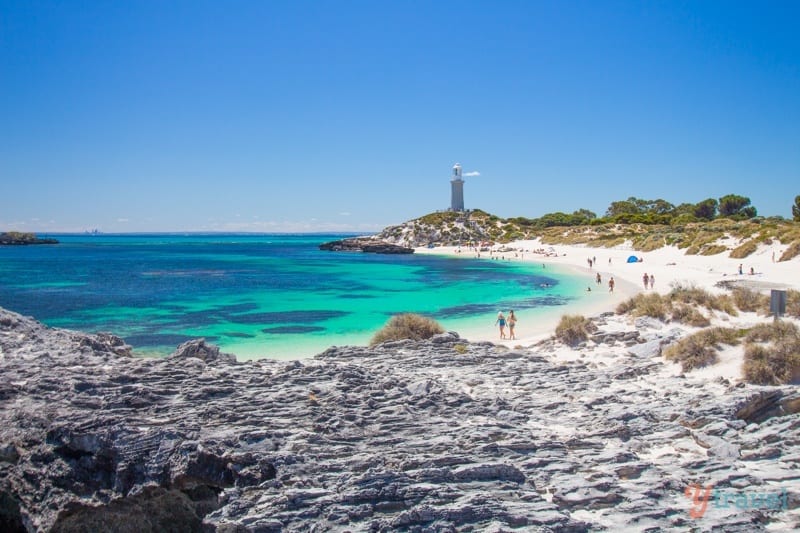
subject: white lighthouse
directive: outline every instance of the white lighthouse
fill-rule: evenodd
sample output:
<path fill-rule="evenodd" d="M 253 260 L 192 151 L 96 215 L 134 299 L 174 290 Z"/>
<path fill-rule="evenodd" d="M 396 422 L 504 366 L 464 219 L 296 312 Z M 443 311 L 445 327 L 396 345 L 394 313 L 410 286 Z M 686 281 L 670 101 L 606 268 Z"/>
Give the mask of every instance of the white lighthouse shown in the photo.
<path fill-rule="evenodd" d="M 462 212 L 464 211 L 463 186 L 464 182 L 462 176 L 462 168 L 460 164 L 456 163 L 453 168 L 451 183 L 451 211 Z"/>

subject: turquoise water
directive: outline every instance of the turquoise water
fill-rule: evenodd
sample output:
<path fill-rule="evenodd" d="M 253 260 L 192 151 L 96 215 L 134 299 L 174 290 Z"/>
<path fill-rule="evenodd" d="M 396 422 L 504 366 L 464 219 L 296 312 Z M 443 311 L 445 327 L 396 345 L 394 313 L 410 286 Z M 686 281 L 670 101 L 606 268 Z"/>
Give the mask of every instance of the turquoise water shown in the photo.
<path fill-rule="evenodd" d="M 342 235 L 216 235 L 57 235 L 62 244 L 49 246 L 0 247 L 0 306 L 36 318 L 49 325 L 85 331 L 109 331 L 121 336 L 141 355 L 166 355 L 183 341 L 201 336 L 242 358 L 296 358 L 314 355 L 333 345 L 364 344 L 394 313 L 415 312 L 434 318 L 450 331 L 492 330 L 497 311 L 512 309 L 529 317 L 553 311 L 579 298 L 585 285 L 579 278 L 559 275 L 536 264 L 429 255 L 384 255 L 318 251 L 318 245 Z"/>

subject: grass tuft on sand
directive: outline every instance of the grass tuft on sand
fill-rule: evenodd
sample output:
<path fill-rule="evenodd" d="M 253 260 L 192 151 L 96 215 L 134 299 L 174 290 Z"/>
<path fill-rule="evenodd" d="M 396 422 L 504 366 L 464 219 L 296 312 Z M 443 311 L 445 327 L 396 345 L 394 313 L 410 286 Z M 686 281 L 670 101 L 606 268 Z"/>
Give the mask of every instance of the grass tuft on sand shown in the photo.
<path fill-rule="evenodd" d="M 718 361 L 718 352 L 722 344 L 734 346 L 740 343 L 742 331 L 731 328 L 714 327 L 701 330 L 667 347 L 662 353 L 666 359 L 681 363 L 684 372 L 712 364 Z"/>
<path fill-rule="evenodd" d="M 594 333 L 598 328 L 591 320 L 581 315 L 563 315 L 555 331 L 555 338 L 570 346 L 575 346 L 587 340 L 591 333 Z"/>
<path fill-rule="evenodd" d="M 771 323 L 758 325 L 750 330 L 745 337 L 746 342 L 744 355 L 743 372 L 745 380 L 751 383 L 765 385 L 776 385 L 792 383 L 800 378 L 800 329 L 794 323 L 783 321 L 778 321 Z"/>
<path fill-rule="evenodd" d="M 374 335 L 370 342 L 370 347 L 384 342 L 408 339 L 413 340 L 422 340 L 430 338 L 437 334 L 444 333 L 444 328 L 434 320 L 417 314 L 409 313 L 404 313 L 392 317 L 383 328 Z"/>

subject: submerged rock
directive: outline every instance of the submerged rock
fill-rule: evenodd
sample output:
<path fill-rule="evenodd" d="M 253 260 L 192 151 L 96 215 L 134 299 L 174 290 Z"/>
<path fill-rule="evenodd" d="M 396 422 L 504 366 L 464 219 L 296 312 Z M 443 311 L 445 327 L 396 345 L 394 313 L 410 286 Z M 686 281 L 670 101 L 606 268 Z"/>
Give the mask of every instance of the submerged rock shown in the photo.
<path fill-rule="evenodd" d="M 130 358 L 121 340 L 47 328 L 32 320 L 0 309 L 0 530 L 5 531 L 469 531 L 552 531 L 700 529 L 781 530 L 798 526 L 797 446 L 800 441 L 800 420 L 792 387 L 731 386 L 670 375 L 654 354 L 631 358 L 623 345 L 614 359 L 607 343 L 588 350 L 580 361 L 555 364 L 553 345 L 510 352 L 487 343 L 472 343 L 448 333 L 427 341 L 388 343 L 374 347 L 335 347 L 311 360 L 238 362 L 201 340 L 183 344 L 170 358 L 158 359 Z M 701 522 L 689 517 L 694 504 L 686 491 L 693 484 L 743 493 L 787 492 L 788 509 L 708 509 Z"/>

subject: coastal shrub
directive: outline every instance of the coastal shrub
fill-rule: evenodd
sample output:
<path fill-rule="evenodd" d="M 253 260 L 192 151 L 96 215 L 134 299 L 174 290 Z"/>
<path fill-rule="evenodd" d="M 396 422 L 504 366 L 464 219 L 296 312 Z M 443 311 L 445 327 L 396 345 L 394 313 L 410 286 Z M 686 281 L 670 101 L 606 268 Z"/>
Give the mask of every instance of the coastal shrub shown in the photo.
<path fill-rule="evenodd" d="M 782 320 L 759 324 L 749 329 L 745 336 L 745 342 L 750 343 L 765 343 L 769 342 L 778 343 L 783 342 L 798 343 L 800 340 L 800 331 L 794 323 Z"/>
<path fill-rule="evenodd" d="M 688 255 L 697 255 L 699 250 L 699 246 L 697 246 L 691 241 L 691 237 L 687 236 L 685 239 L 677 243 L 677 247 L 680 249 L 686 249 L 685 254 Z"/>
<path fill-rule="evenodd" d="M 458 353 L 464 355 L 467 351 L 467 346 L 464 344 L 455 344 L 454 346 L 454 350 Z"/>
<path fill-rule="evenodd" d="M 673 321 L 679 322 L 685 324 L 695 327 L 706 327 L 710 325 L 710 320 L 695 307 L 685 304 L 679 303 L 673 306 L 671 316 Z"/>
<path fill-rule="evenodd" d="M 370 342 L 370 347 L 388 341 L 408 339 L 415 340 L 423 340 L 444 332 L 444 329 L 434 320 L 417 314 L 407 313 L 403 313 L 392 317 L 383 328 L 374 335 Z"/>
<path fill-rule="evenodd" d="M 766 347 L 759 345 L 750 345 L 745 350 L 742 371 L 745 381 L 755 384 L 764 385 L 775 385 L 781 383 L 771 367 L 770 360 L 770 353 Z"/>
<path fill-rule="evenodd" d="M 663 352 L 666 359 L 681 363 L 683 372 L 715 363 L 718 358 L 718 351 L 721 344 L 734 345 L 739 343 L 740 332 L 736 329 L 715 327 L 701 330 L 667 347 Z"/>
<path fill-rule="evenodd" d="M 727 295 L 715 295 L 704 289 L 692 285 L 686 286 L 678 284 L 674 286 L 669 295 L 672 300 L 689 304 L 694 304 L 712 310 L 723 311 L 735 317 L 738 313 L 732 299 Z"/>
<path fill-rule="evenodd" d="M 789 289 L 787 292 L 786 315 L 791 317 L 800 318 L 800 291 Z"/>
<path fill-rule="evenodd" d="M 616 314 L 625 314 L 630 312 L 636 308 L 636 295 L 618 304 L 615 310 Z"/>
<path fill-rule="evenodd" d="M 737 259 L 746 258 L 757 250 L 758 244 L 756 239 L 752 239 L 747 241 L 746 241 L 731 251 L 728 257 Z"/>
<path fill-rule="evenodd" d="M 764 314 L 768 313 L 770 297 L 753 290 L 745 287 L 734 287 L 731 291 L 731 296 L 736 307 L 740 310 L 746 312 L 755 312 Z"/>
<path fill-rule="evenodd" d="M 616 314 L 630 314 L 634 316 L 647 316 L 664 320 L 666 319 L 670 306 L 669 300 L 657 293 L 640 293 L 622 302 L 616 308 Z"/>
<path fill-rule="evenodd" d="M 563 315 L 555 331 L 555 337 L 559 340 L 570 346 L 575 346 L 580 343 L 586 341 L 591 333 L 597 331 L 597 326 L 590 320 L 581 315 Z"/>
<path fill-rule="evenodd" d="M 699 255 L 707 256 L 716 255 L 724 252 L 728 250 L 727 246 L 716 244 L 711 244 L 700 247 Z"/>
<path fill-rule="evenodd" d="M 779 262 L 787 261 L 792 259 L 800 254 L 800 240 L 791 243 L 787 249 L 783 253 L 779 259 Z"/>
<path fill-rule="evenodd" d="M 670 305 L 669 300 L 656 293 L 641 293 L 636 297 L 637 301 L 633 314 L 637 316 L 646 316 L 662 320 L 666 320 Z"/>
<path fill-rule="evenodd" d="M 755 343 L 746 345 L 744 356 L 743 371 L 744 379 L 751 383 L 765 385 L 778 385 L 791 383 L 800 376 L 800 340 L 796 326 L 794 335 L 766 345 Z"/>

